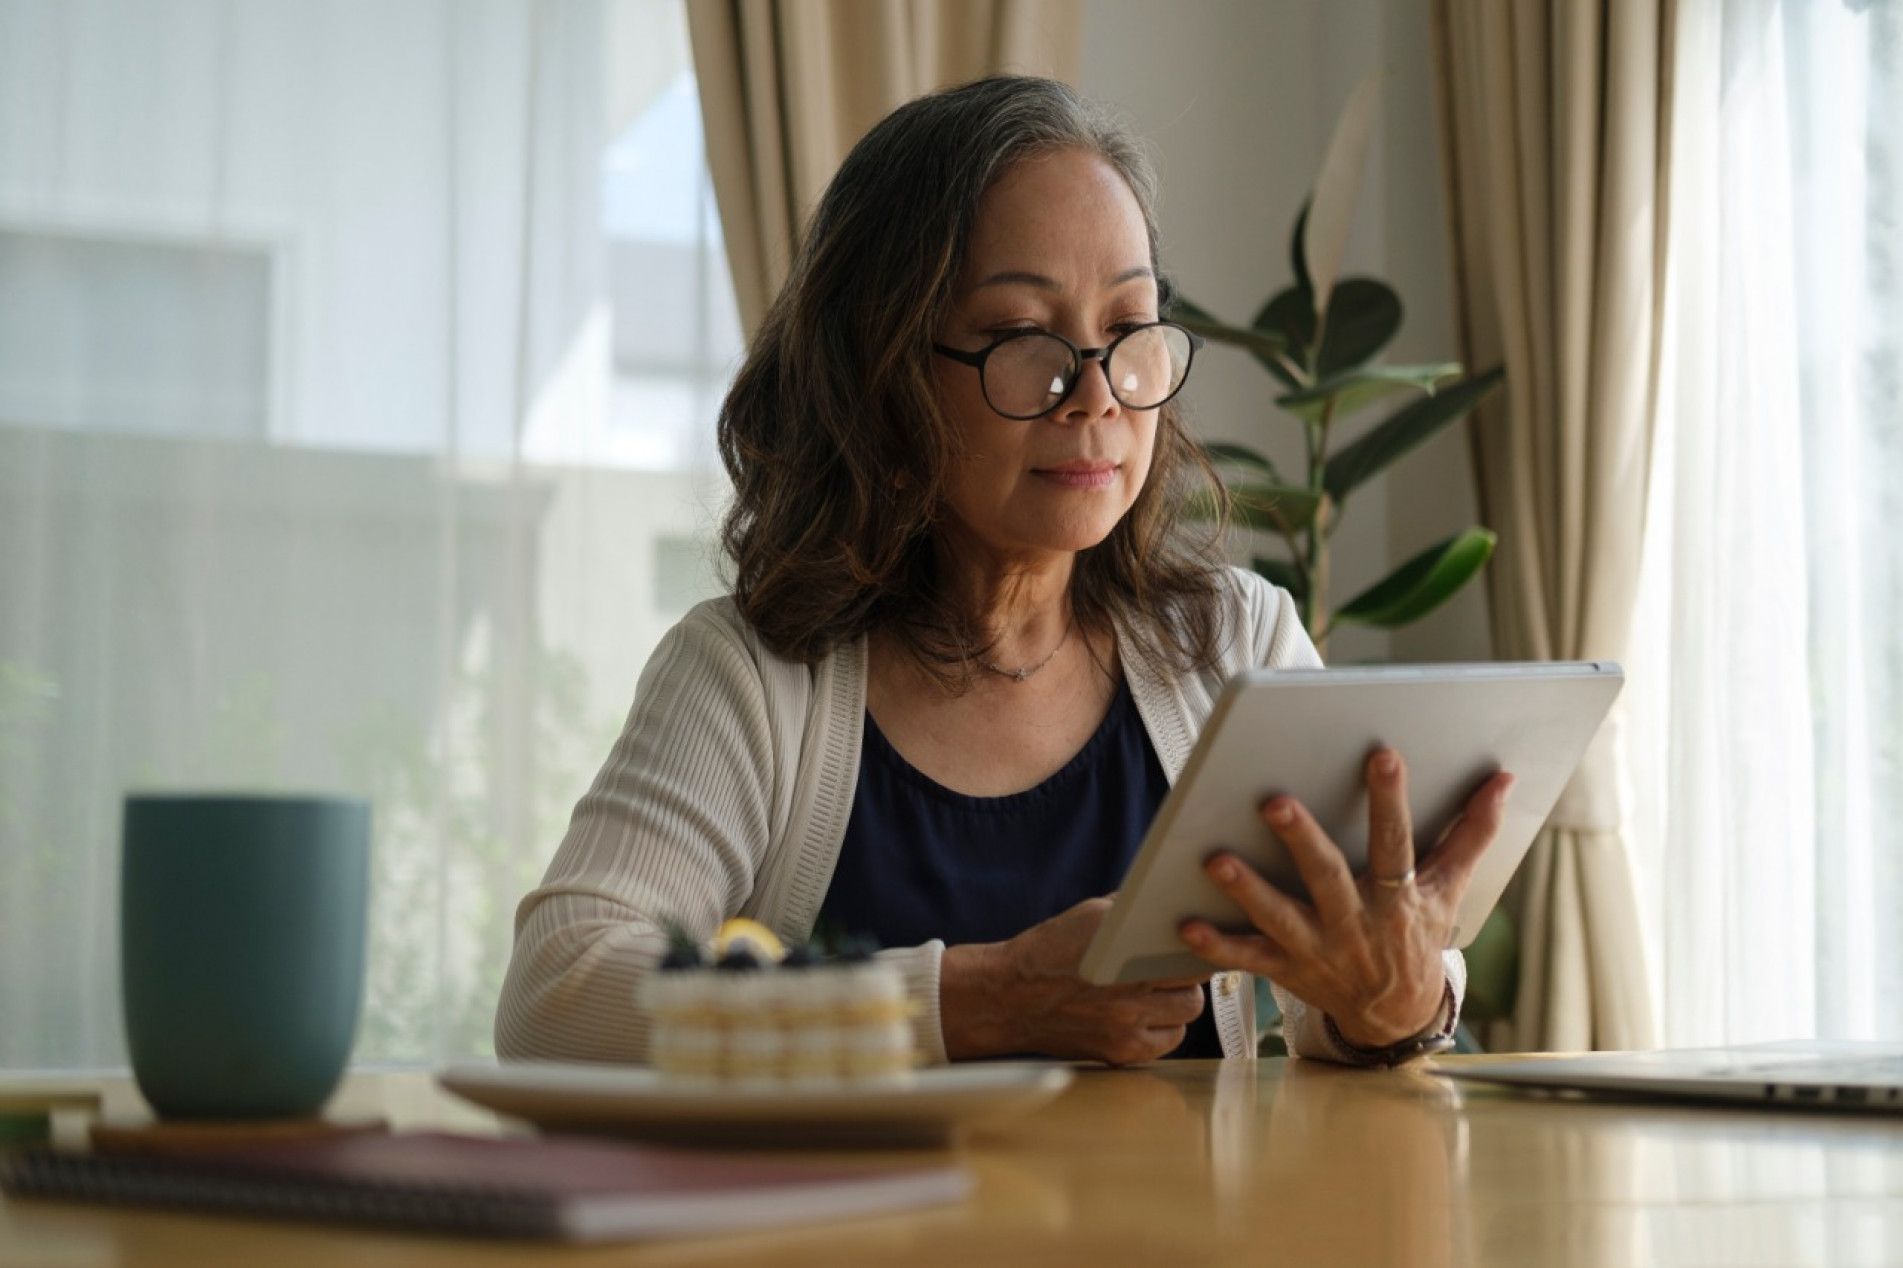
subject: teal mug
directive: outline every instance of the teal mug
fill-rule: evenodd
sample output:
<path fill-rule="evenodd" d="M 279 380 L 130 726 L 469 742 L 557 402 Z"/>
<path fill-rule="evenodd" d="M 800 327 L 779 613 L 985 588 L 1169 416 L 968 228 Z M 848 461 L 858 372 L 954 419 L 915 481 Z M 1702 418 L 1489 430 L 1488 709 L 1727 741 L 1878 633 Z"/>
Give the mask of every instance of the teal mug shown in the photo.
<path fill-rule="evenodd" d="M 125 799 L 121 878 L 121 956 L 125 1029 L 132 1069 L 141 1094 L 163 1118 L 290 1118 L 314 1113 L 335 1091 L 354 1041 L 363 988 L 369 881 L 370 807 L 361 800 L 318 796 L 132 794 Z"/>

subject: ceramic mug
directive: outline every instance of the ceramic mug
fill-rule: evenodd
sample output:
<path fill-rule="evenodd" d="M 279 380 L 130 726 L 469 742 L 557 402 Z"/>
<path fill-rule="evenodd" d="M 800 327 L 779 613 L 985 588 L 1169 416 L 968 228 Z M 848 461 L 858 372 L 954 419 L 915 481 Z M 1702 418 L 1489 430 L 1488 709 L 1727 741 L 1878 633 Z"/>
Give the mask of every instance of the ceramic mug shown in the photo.
<path fill-rule="evenodd" d="M 295 1117 L 314 1113 L 336 1089 L 354 1041 L 363 988 L 369 881 L 370 806 L 361 800 L 323 796 L 134 794 L 125 798 L 121 870 L 121 955 L 125 1028 L 132 1068 L 139 1090 L 161 1118 Z"/>

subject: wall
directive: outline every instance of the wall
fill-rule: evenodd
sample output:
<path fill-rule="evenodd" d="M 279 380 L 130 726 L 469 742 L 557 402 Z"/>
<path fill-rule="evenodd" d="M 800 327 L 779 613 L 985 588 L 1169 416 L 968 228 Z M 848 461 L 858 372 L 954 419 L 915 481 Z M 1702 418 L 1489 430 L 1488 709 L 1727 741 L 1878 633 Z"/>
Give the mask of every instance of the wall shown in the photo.
<path fill-rule="evenodd" d="M 1363 73 L 1384 68 L 1383 115 L 1361 191 L 1344 271 L 1382 277 L 1398 290 L 1407 306 L 1406 322 L 1387 355 L 1394 362 L 1457 360 L 1437 150 L 1435 101 L 1425 4 L 1417 0 L 1187 0 L 1166 6 L 1143 0 L 1089 0 L 1079 78 L 1084 93 L 1117 106 L 1151 145 L 1165 186 L 1160 212 L 1166 268 L 1199 304 L 1232 321 L 1241 322 L 1288 279 L 1287 238 L 1341 108 Z M 1336 534 L 1335 594 L 1349 596 L 1419 549 L 1477 520 L 1465 429 L 1455 427 L 1356 495 Z M 1299 426 L 1274 406 L 1274 381 L 1242 353 L 1218 348 L 1205 351 L 1187 396 L 1205 439 L 1247 441 L 1266 449 L 1279 465 L 1301 466 Z M 1330 659 L 1464 660 L 1488 655 L 1485 600 L 1478 584 L 1428 620 L 1393 634 L 1345 628 L 1331 644 Z M 1348 420 L 1342 441 L 1375 419 Z"/>

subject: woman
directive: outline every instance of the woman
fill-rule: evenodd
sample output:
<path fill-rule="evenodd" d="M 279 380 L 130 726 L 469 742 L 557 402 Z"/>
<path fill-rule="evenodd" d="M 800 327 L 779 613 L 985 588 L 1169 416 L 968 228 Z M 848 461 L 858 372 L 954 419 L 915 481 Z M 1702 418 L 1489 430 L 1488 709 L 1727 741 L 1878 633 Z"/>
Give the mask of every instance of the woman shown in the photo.
<path fill-rule="evenodd" d="M 523 901 L 495 1033 L 502 1056 L 642 1061 L 648 1028 L 633 1000 L 671 921 L 704 938 L 726 917 L 744 913 L 798 942 L 821 920 L 877 939 L 908 980 L 920 1049 L 935 1061 L 1015 1053 L 1133 1063 L 1169 1055 L 1253 1054 L 1253 993 L 1240 970 L 1274 978 L 1296 1052 L 1367 1064 L 1398 1061 L 1452 1033 L 1463 972 L 1457 953 L 1440 953 L 1468 871 L 1497 829 L 1505 777 L 1486 786 L 1418 872 L 1395 754 L 1371 757 L 1371 876 L 1357 881 L 1310 817 L 1285 797 L 1263 811 L 1301 863 L 1314 906 L 1284 897 L 1228 856 L 1210 870 L 1259 930 L 1239 938 L 1190 921 L 1183 934 L 1213 977 L 1112 987 L 1086 985 L 1075 971 L 1115 886 L 1227 677 L 1244 667 L 1318 664 L 1288 595 L 1221 563 L 1214 538 L 1189 542 L 1174 515 L 1186 492 L 1214 484 L 1172 401 L 1189 370 L 1194 340 L 1165 321 L 1150 172 L 1129 137 L 1052 81 L 998 77 L 919 99 L 886 118 L 851 151 L 814 213 L 788 282 L 765 321 L 721 413 L 719 441 L 736 493 L 724 530 L 735 594 L 696 609 L 662 641 L 644 673 L 628 723 L 540 886 Z"/>

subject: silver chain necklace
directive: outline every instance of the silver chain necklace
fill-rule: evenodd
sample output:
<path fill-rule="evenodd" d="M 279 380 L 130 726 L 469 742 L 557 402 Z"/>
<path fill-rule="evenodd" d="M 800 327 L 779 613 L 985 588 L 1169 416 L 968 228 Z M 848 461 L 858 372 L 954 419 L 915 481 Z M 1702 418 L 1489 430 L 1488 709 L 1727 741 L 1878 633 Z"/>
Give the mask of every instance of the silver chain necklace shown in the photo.
<path fill-rule="evenodd" d="M 1067 621 L 1064 633 L 1055 647 L 1035 664 L 1018 668 L 1005 668 L 988 659 L 978 658 L 977 663 L 983 668 L 1008 679 L 1021 683 L 1035 675 L 1051 662 L 1068 640 L 1072 622 Z"/>

